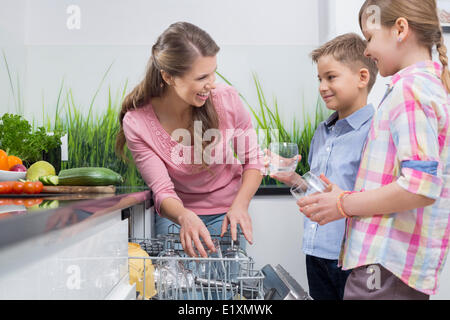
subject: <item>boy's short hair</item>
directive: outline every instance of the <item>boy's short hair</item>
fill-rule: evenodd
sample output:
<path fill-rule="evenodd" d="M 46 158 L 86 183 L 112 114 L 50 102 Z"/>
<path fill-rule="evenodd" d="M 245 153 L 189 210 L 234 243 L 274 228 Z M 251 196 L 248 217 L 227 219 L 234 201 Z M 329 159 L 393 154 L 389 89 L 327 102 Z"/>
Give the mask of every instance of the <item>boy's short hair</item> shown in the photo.
<path fill-rule="evenodd" d="M 316 64 L 320 58 L 327 55 L 331 55 L 338 61 L 345 64 L 353 70 L 365 67 L 367 68 L 370 74 L 370 79 L 368 85 L 368 92 L 370 92 L 376 80 L 378 69 L 376 63 L 371 59 L 365 56 L 364 52 L 366 48 L 366 42 L 358 35 L 354 33 L 349 33 L 339 36 L 326 43 L 320 47 L 311 52 L 311 58 Z"/>

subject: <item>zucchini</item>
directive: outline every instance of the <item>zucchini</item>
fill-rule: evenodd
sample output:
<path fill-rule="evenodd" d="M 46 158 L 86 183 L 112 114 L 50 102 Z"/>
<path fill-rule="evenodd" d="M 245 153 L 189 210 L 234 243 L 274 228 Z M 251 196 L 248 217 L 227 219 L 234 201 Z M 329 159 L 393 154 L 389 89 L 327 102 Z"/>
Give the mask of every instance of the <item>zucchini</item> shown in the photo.
<path fill-rule="evenodd" d="M 82 167 L 80 168 L 76 168 L 61 170 L 58 176 L 58 185 L 65 186 L 98 186 L 117 185 L 122 183 L 123 179 L 121 175 L 108 168 L 96 167 Z"/>

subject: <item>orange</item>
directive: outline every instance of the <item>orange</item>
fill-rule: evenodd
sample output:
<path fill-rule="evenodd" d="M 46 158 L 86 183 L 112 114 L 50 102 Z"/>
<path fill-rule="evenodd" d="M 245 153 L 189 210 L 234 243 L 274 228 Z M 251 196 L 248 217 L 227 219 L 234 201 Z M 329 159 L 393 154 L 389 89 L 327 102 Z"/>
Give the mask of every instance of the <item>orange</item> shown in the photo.
<path fill-rule="evenodd" d="M 21 159 L 15 156 L 11 155 L 9 156 L 8 157 L 8 168 L 9 166 L 8 170 L 9 170 L 13 169 L 11 168 L 18 164 L 23 164 Z"/>
<path fill-rule="evenodd" d="M 8 161 L 8 157 L 5 151 L 0 149 L 0 170 L 9 170 Z"/>

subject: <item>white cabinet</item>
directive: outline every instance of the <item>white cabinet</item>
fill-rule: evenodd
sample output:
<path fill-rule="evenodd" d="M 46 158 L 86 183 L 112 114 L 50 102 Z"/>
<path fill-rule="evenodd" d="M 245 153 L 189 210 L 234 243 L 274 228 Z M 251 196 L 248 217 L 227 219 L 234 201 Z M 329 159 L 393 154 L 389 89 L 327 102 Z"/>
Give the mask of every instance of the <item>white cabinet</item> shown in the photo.
<path fill-rule="evenodd" d="M 6 248 L 0 251 L 0 299 L 101 299 L 119 297 L 114 290 L 122 291 L 127 289 L 126 283 L 128 279 L 128 219 L 121 220 L 121 211 L 117 210 L 95 219 L 82 221 L 72 226 L 53 231 Z M 122 297 L 134 297 L 129 293 Z M 33 228 L 41 228 L 44 226 L 34 225 Z"/>

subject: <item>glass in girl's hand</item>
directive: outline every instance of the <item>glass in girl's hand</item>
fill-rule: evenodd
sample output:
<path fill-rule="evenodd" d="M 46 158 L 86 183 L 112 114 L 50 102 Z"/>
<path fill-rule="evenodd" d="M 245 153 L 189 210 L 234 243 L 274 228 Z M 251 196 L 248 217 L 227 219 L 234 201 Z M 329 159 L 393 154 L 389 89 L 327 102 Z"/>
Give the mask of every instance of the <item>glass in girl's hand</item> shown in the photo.
<path fill-rule="evenodd" d="M 283 142 L 274 142 L 270 144 L 268 149 L 269 167 L 269 173 L 282 172 L 292 172 L 296 169 L 298 162 L 298 155 L 299 153 L 297 144 L 293 143 Z"/>
<path fill-rule="evenodd" d="M 307 172 L 300 178 L 294 183 L 290 190 L 291 193 L 297 200 L 305 196 L 313 194 L 318 192 L 321 193 L 325 192 L 327 186 L 324 181 L 311 172 Z"/>

